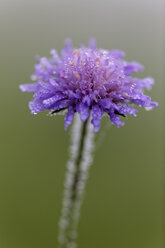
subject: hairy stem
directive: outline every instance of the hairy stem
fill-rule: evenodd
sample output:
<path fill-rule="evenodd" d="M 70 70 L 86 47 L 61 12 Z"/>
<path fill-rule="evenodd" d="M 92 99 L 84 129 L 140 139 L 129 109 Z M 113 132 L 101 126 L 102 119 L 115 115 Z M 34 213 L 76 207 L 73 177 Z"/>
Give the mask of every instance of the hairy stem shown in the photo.
<path fill-rule="evenodd" d="M 70 159 L 67 164 L 67 171 L 66 176 L 64 196 L 62 209 L 62 213 L 60 221 L 59 242 L 59 247 L 64 248 L 73 248 L 77 247 L 76 245 L 77 231 L 77 226 L 79 219 L 80 213 L 80 209 L 82 201 L 85 184 L 88 175 L 89 165 L 91 164 L 92 160 L 91 154 L 93 146 L 93 139 L 94 135 L 91 129 L 91 125 L 89 119 L 83 123 L 80 121 L 78 116 L 76 116 L 75 122 L 73 126 L 71 138 L 72 138 L 72 142 L 70 152 Z"/>
<path fill-rule="evenodd" d="M 80 166 L 82 158 L 84 146 L 85 137 L 87 130 L 87 122 L 86 120 L 83 124 L 82 128 L 82 132 L 81 134 L 79 150 L 78 152 L 76 162 L 75 160 L 76 170 L 75 175 L 73 180 L 72 193 L 72 201 L 74 202 L 76 200 L 77 194 L 76 195 L 77 191 L 77 188 L 81 173 Z"/>

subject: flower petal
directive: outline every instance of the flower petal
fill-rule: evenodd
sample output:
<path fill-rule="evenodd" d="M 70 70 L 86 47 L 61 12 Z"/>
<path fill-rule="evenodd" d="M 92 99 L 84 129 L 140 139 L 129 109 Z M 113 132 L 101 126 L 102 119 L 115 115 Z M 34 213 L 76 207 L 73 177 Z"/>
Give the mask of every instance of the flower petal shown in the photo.
<path fill-rule="evenodd" d="M 67 98 L 63 95 L 61 94 L 57 94 L 47 99 L 43 100 L 43 104 L 46 108 L 51 106 L 52 105 L 56 102 L 65 98 Z"/>
<path fill-rule="evenodd" d="M 75 113 L 74 109 L 71 105 L 71 107 L 69 107 L 68 112 L 65 117 L 64 119 L 65 121 L 65 131 L 67 129 L 70 124 L 71 124 L 74 117 L 74 113 Z"/>
<path fill-rule="evenodd" d="M 126 63 L 125 67 L 124 65 L 124 70 L 126 75 L 129 75 L 136 72 L 143 70 L 143 66 L 140 64 L 136 62 L 129 62 L 131 63 Z"/>
<path fill-rule="evenodd" d="M 112 50 L 109 52 L 110 56 L 111 56 L 117 59 L 118 59 L 125 56 L 125 52 L 120 50 Z"/>
<path fill-rule="evenodd" d="M 29 107 L 31 111 L 31 114 L 35 114 L 41 111 L 45 110 L 45 108 L 40 100 L 37 100 L 35 99 L 30 102 L 29 103 Z"/>
<path fill-rule="evenodd" d="M 126 114 L 131 114 L 135 116 L 136 116 L 136 112 L 139 110 L 130 107 L 128 106 L 119 105 L 115 105 L 115 110 L 116 110 L 120 113 L 118 114 L 128 115 Z"/>
<path fill-rule="evenodd" d="M 104 110 L 105 108 L 105 110 L 110 108 L 112 103 L 110 99 L 109 98 L 105 98 L 103 99 L 99 99 L 98 104 L 99 102 L 99 106 L 100 104 Z"/>
<path fill-rule="evenodd" d="M 37 91 L 38 87 L 38 83 L 31 83 L 29 84 L 24 84 L 19 86 L 19 87 L 22 92 L 33 92 Z"/>
<path fill-rule="evenodd" d="M 83 122 L 87 120 L 89 117 L 89 109 L 88 105 L 82 102 L 80 103 L 78 103 L 76 107 L 76 109 L 80 116 L 80 118 Z"/>
<path fill-rule="evenodd" d="M 93 124 L 94 128 L 94 132 L 98 132 L 100 128 L 100 121 L 102 117 L 103 113 L 103 110 L 97 105 L 93 105 L 95 106 L 92 106 L 92 119 L 91 123 Z"/>
<path fill-rule="evenodd" d="M 158 102 L 151 102 L 149 106 L 145 107 L 146 110 L 149 111 L 151 110 L 159 105 Z"/>
<path fill-rule="evenodd" d="M 109 112 L 110 119 L 113 124 L 119 127 L 124 125 L 124 124 L 120 119 L 120 117 L 116 114 L 115 114 L 113 109 L 112 108 Z"/>
<path fill-rule="evenodd" d="M 92 38 L 89 40 L 88 47 L 92 49 L 96 49 L 96 40 L 93 38 Z"/>
<path fill-rule="evenodd" d="M 149 78 L 138 79 L 134 79 L 137 85 L 137 87 L 142 88 L 151 89 L 151 87 L 154 83 L 154 79 L 152 78 L 151 78 L 147 77 Z"/>
<path fill-rule="evenodd" d="M 49 109 L 53 111 L 59 110 L 62 109 L 69 107 L 70 103 L 70 101 L 68 100 L 59 100 L 61 101 L 57 101 L 55 104 L 51 105 Z"/>
<path fill-rule="evenodd" d="M 72 53 L 73 48 L 72 44 L 72 40 L 68 38 L 68 39 L 65 40 L 65 44 L 64 49 L 63 48 L 61 55 L 62 53 L 62 57 L 64 57 L 64 58 L 70 54 Z"/>

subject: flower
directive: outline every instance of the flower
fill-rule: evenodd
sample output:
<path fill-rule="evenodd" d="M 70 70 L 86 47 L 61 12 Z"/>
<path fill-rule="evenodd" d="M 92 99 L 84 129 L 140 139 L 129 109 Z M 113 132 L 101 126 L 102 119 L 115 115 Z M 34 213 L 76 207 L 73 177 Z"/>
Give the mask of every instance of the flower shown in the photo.
<path fill-rule="evenodd" d="M 37 63 L 35 66 L 35 72 L 31 79 L 37 82 L 29 84 L 20 85 L 20 89 L 24 92 L 34 92 L 34 99 L 28 104 L 32 114 L 45 110 L 51 110 L 51 114 L 67 109 L 68 111 L 65 117 L 65 130 L 72 122 L 75 112 L 79 113 L 80 117 L 83 122 L 88 119 L 91 111 L 93 128 L 96 133 L 100 127 L 100 121 L 104 112 L 108 114 L 112 123 L 119 127 L 124 124 L 120 119 L 120 117 L 129 114 L 136 116 L 137 109 L 131 107 L 132 103 L 149 110 L 159 105 L 155 102 L 151 102 L 151 98 L 143 93 L 144 88 L 150 89 L 154 81 L 152 78 L 147 78 L 139 79 L 131 76 L 131 74 L 143 69 L 143 66 L 136 62 L 127 62 L 121 59 L 126 54 L 122 51 L 116 50 L 109 50 L 97 49 L 94 40 L 90 40 L 88 48 L 82 46 L 78 49 L 74 49 L 70 40 L 66 40 L 65 47 L 59 56 L 55 49 L 51 51 L 51 58 L 41 57 L 43 58 L 37 58 Z"/>

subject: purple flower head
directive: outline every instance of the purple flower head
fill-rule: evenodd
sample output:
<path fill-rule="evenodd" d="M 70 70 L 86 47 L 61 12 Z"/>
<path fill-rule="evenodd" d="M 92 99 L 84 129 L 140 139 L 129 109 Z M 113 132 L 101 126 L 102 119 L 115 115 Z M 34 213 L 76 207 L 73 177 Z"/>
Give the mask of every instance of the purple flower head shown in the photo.
<path fill-rule="evenodd" d="M 94 127 L 94 131 L 98 131 L 100 127 L 100 121 L 104 112 L 108 114 L 112 123 L 119 127 L 125 124 L 120 120 L 121 116 L 125 116 L 129 114 L 136 116 L 137 109 L 131 107 L 132 103 L 150 110 L 159 104 L 151 101 L 150 97 L 143 94 L 143 89 L 145 88 L 150 89 L 154 81 L 152 78 L 147 78 L 139 79 L 131 76 L 131 74 L 143 69 L 142 65 L 136 62 L 127 62 L 121 59 L 125 54 L 124 52 L 117 50 L 109 50 L 97 49 L 94 40 L 90 40 L 88 48 L 83 46 L 78 49 L 74 49 L 70 40 L 66 40 L 65 47 L 61 52 L 61 56 L 54 50 L 51 51 L 51 58 L 37 58 L 37 63 L 35 66 L 35 72 L 32 78 L 36 83 L 21 85 L 20 88 L 23 92 L 34 92 L 34 99 L 28 104 L 32 114 L 45 110 L 49 110 L 54 113 L 67 109 L 68 111 L 65 117 L 65 130 L 72 122 L 75 112 L 78 112 L 82 121 L 86 121 L 89 117 L 91 112 L 92 118 L 92 123 Z"/>

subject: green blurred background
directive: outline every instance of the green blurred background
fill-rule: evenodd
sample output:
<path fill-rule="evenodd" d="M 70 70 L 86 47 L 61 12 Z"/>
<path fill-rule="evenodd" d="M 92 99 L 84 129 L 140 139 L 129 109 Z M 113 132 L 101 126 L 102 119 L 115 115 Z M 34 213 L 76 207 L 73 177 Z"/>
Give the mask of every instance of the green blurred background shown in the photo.
<path fill-rule="evenodd" d="M 44 112 L 34 116 L 30 115 L 27 103 L 32 99 L 32 95 L 19 92 L 19 84 L 31 82 L 29 76 L 33 73 L 34 55 L 49 56 L 50 48 L 55 48 L 60 51 L 66 37 L 71 37 L 75 45 L 86 44 L 89 37 L 96 37 L 99 47 L 110 49 L 121 49 L 127 52 L 127 60 L 136 60 L 145 66 L 145 71 L 137 75 L 141 77 L 153 76 L 156 81 L 152 91 L 146 93 L 154 100 L 159 101 L 160 107 L 150 112 L 140 109 L 137 118 L 128 118 L 125 126 L 119 129 L 113 126 L 108 128 L 104 139 L 101 144 L 97 143 L 97 150 L 87 186 L 84 200 L 79 228 L 78 248 L 163 248 L 164 227 L 163 222 L 163 118 L 164 112 L 161 97 L 163 90 L 163 55 L 165 51 L 163 46 L 164 24 L 164 1 L 158 0 L 45 0 L 0 0 L 0 55 L 1 91 L 0 152 L 0 200 L 0 248 L 52 248 L 57 246 L 58 222 L 60 215 L 65 167 L 68 156 L 69 132 L 64 131 L 64 124 L 63 117 L 59 116 L 50 118 Z M 103 117 L 102 126 L 102 133 L 109 120 Z"/>

